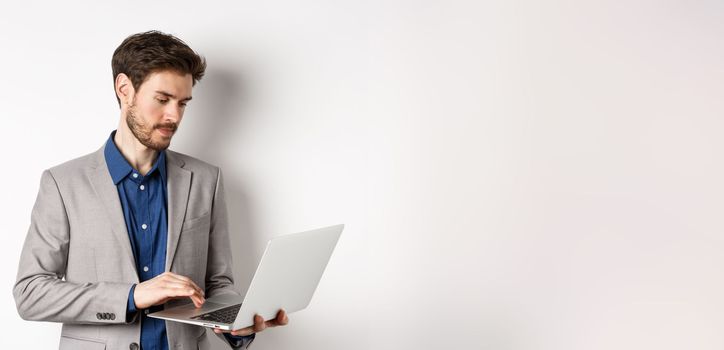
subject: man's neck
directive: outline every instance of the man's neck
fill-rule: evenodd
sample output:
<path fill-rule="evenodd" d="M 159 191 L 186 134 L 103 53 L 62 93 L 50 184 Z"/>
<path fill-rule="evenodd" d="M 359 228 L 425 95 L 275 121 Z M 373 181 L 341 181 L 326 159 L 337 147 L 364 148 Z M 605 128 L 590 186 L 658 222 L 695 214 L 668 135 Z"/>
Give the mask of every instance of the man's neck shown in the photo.
<path fill-rule="evenodd" d="M 158 151 L 147 147 L 140 143 L 132 133 L 127 128 L 119 127 L 116 132 L 114 139 L 114 143 L 128 163 L 141 174 L 145 176 L 151 169 L 159 153 Z"/>

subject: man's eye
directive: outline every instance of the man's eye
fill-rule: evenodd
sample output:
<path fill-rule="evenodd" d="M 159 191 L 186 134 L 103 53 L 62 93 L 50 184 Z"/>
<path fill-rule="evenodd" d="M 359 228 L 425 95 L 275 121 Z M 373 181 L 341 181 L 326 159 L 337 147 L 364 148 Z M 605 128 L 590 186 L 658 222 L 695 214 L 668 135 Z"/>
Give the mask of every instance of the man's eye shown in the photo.
<path fill-rule="evenodd" d="M 168 102 L 168 99 L 157 99 L 158 102 L 164 104 Z"/>
<path fill-rule="evenodd" d="M 180 103 L 179 105 L 182 107 L 186 107 L 187 104 L 185 103 Z"/>

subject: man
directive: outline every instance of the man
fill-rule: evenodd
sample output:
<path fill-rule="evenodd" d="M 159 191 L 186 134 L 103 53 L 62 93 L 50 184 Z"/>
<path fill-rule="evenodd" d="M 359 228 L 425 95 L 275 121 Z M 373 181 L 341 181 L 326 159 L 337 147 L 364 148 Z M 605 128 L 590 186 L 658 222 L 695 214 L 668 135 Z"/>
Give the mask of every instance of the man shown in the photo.
<path fill-rule="evenodd" d="M 207 63 L 177 37 L 154 31 L 129 36 L 114 52 L 112 62 L 115 92 L 120 106 L 120 122 L 103 146 L 95 152 L 48 169 L 42 174 L 39 193 L 31 215 L 31 223 L 22 251 L 14 294 L 19 315 L 26 320 L 63 322 L 60 349 L 193 349 L 210 347 L 203 327 L 149 318 L 147 313 L 191 300 L 198 308 L 204 303 L 205 297 L 234 292 L 226 206 L 221 172 L 218 168 L 186 155 L 167 150 L 181 121 L 193 87 L 203 76 Z M 274 320 L 265 321 L 257 314 L 254 326 L 220 335 L 232 348 L 247 348 L 257 333 L 269 327 L 287 324 L 288 318 L 281 309 Z"/>

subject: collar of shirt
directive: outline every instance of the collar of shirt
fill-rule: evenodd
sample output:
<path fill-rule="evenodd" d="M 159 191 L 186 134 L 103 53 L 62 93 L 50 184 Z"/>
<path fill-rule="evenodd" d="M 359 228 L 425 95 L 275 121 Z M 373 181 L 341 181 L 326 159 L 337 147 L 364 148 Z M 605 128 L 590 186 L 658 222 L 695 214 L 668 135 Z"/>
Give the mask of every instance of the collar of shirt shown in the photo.
<path fill-rule="evenodd" d="M 115 185 L 116 185 L 135 170 L 133 168 L 123 156 L 113 140 L 116 132 L 116 130 L 111 132 L 104 148 L 105 159 L 112 179 Z M 161 151 L 151 169 L 145 176 L 151 176 L 156 170 L 160 174 L 164 183 L 166 182 L 166 151 Z"/>

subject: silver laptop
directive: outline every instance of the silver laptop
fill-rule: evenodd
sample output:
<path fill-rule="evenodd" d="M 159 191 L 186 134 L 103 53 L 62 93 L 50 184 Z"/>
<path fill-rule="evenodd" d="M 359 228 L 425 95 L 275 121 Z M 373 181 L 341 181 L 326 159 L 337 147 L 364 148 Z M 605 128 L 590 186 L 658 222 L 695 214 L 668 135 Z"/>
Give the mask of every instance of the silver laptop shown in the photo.
<path fill-rule="evenodd" d="M 289 314 L 307 307 L 326 267 L 343 229 L 345 225 L 337 225 L 314 230 L 279 236 L 269 241 L 246 294 L 243 298 L 235 296 L 220 296 L 207 299 L 201 308 L 197 308 L 191 303 L 148 314 L 149 317 L 186 323 L 224 330 L 236 330 L 253 325 L 253 318 L 256 313 L 266 320 L 274 319 L 279 310 L 283 309 Z"/>

